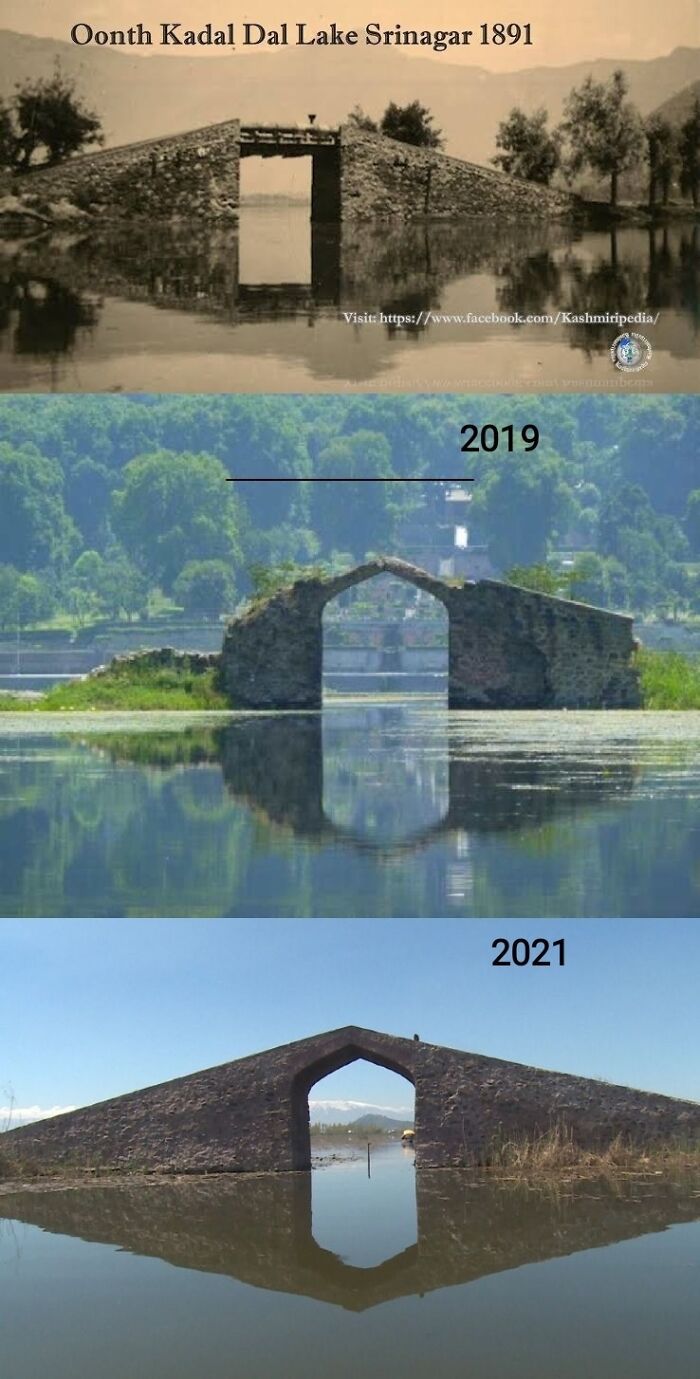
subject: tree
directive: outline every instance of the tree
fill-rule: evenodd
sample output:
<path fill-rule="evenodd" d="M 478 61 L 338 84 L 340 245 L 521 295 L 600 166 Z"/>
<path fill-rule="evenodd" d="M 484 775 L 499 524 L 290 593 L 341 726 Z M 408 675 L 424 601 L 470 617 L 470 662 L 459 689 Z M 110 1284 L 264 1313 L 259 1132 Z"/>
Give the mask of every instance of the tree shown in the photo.
<path fill-rule="evenodd" d="M 670 190 L 677 164 L 677 144 L 676 133 L 672 125 L 658 114 L 653 114 L 645 121 L 645 135 L 647 143 L 647 160 L 649 167 L 649 189 L 648 194 L 649 206 L 653 207 L 656 203 L 657 190 L 660 188 L 662 205 L 667 206 Z"/>
<path fill-rule="evenodd" d="M 516 565 L 507 570 L 504 575 L 505 582 L 521 588 L 540 593 L 557 596 L 562 593 L 562 575 L 560 571 L 545 563 L 541 563 L 530 566 L 524 566 Z"/>
<path fill-rule="evenodd" d="M 146 611 L 148 599 L 148 581 L 129 559 L 123 550 L 110 548 L 106 551 L 106 556 L 98 576 L 95 588 L 102 609 L 110 618 L 118 618 L 123 613 L 129 621 L 133 616 L 142 614 Z"/>
<path fill-rule="evenodd" d="M 253 563 L 248 570 L 254 598 L 268 598 L 281 589 L 286 588 L 303 579 L 323 579 L 330 572 L 325 562 L 312 566 L 305 566 L 293 561 L 283 561 L 275 565 L 266 566 L 260 563 Z"/>
<path fill-rule="evenodd" d="M 362 559 L 368 550 L 385 550 L 393 545 L 399 524 L 412 508 L 415 500 L 414 485 L 399 482 L 392 465 L 390 446 L 385 436 L 374 431 L 359 430 L 350 435 L 337 437 L 320 452 L 317 462 L 317 473 L 324 476 L 324 481 L 313 483 L 311 495 L 311 526 L 322 535 L 322 548 L 324 555 L 333 550 L 351 551 L 356 559 Z M 347 481 L 338 484 L 340 477 Z"/>
<path fill-rule="evenodd" d="M 560 143 L 558 135 L 547 130 L 547 111 L 542 107 L 529 116 L 518 107 L 514 107 L 506 120 L 499 124 L 496 140 L 497 147 L 503 151 L 492 158 L 491 162 L 507 174 L 542 184 L 548 185 L 560 162 Z"/>
<path fill-rule="evenodd" d="M 355 129 L 364 131 L 378 133 L 378 125 L 363 109 L 359 104 L 356 104 L 349 113 L 346 120 L 346 124 Z"/>
<path fill-rule="evenodd" d="M 52 77 L 31 80 L 18 87 L 13 104 L 13 115 L 18 129 L 14 161 L 20 167 L 27 168 L 37 148 L 44 147 L 47 152 L 47 164 L 53 165 L 87 145 L 104 142 L 100 121 L 96 113 L 87 109 L 76 91 L 74 82 L 65 76 L 57 65 Z"/>
<path fill-rule="evenodd" d="M 0 627 L 8 630 L 25 626 L 50 616 L 54 607 L 54 598 L 49 584 L 38 575 L 24 573 L 12 566 L 3 564 L 0 568 Z"/>
<path fill-rule="evenodd" d="M 557 455 L 516 454 L 493 465 L 480 484 L 474 486 L 471 512 L 488 542 L 490 555 L 497 567 L 509 569 L 516 565 L 524 566 L 543 565 L 554 536 L 568 523 L 574 506 L 571 490 L 566 480 L 565 462 Z"/>
<path fill-rule="evenodd" d="M 417 146 L 433 148 L 442 148 L 444 141 L 441 130 L 432 129 L 433 115 L 417 99 L 403 107 L 392 102 L 388 105 L 381 120 L 380 132 L 386 136 L 399 141 Z"/>
<path fill-rule="evenodd" d="M 641 118 L 634 105 L 626 100 L 627 84 L 623 71 L 616 70 L 608 83 L 597 83 L 589 76 L 579 88 L 574 88 L 567 99 L 564 108 L 565 117 L 560 127 L 569 144 L 568 169 L 574 175 L 586 166 L 610 179 L 610 205 L 617 206 L 619 175 L 641 159 L 644 146 L 644 130 Z"/>
<path fill-rule="evenodd" d="M 685 533 L 693 556 L 700 556 L 700 488 L 692 491 L 688 496 L 684 521 Z"/>
<path fill-rule="evenodd" d="M 691 198 L 693 205 L 697 210 L 700 198 L 700 98 L 696 97 L 690 115 L 681 125 L 678 148 L 680 164 L 680 185 L 682 193 Z"/>
<path fill-rule="evenodd" d="M 15 447 L 6 441 L 0 444 L 0 550 L 4 561 L 22 571 L 49 569 L 59 575 L 66 567 L 78 544 L 77 532 L 65 511 L 63 499 L 63 475 L 59 461 L 44 457 L 34 445 Z"/>
<path fill-rule="evenodd" d="M 210 455 L 163 451 L 134 457 L 123 469 L 123 487 L 113 494 L 112 507 L 114 529 L 127 553 L 145 574 L 169 592 L 184 565 L 191 560 L 224 560 L 234 568 L 241 563 L 240 528 L 240 509 L 222 462 Z"/>
<path fill-rule="evenodd" d="M 78 461 L 67 473 L 65 489 L 65 501 L 67 509 L 80 531 L 82 538 L 89 548 L 95 548 L 104 543 L 111 494 L 114 484 L 114 478 L 105 464 L 96 462 L 89 457 Z"/>
<path fill-rule="evenodd" d="M 235 581 L 230 567 L 226 562 L 219 560 L 188 561 L 175 581 L 173 588 L 174 597 L 181 604 L 187 613 L 213 617 L 233 607 L 235 596 Z"/>

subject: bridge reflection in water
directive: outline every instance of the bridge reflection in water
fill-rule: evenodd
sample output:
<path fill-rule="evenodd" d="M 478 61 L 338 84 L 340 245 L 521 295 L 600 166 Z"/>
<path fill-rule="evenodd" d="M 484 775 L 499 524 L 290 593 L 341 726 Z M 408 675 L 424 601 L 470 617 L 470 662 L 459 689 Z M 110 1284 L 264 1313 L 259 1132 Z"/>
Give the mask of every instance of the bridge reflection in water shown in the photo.
<path fill-rule="evenodd" d="M 672 726 L 663 713 L 454 712 L 429 699 L 407 703 L 329 701 L 322 712 L 238 714 L 185 728 L 180 717 L 152 724 L 139 714 L 112 723 L 44 723 L 40 732 L 28 715 L 20 735 L 0 735 L 0 758 L 7 791 L 0 826 L 0 914 L 95 915 L 111 914 L 262 915 L 457 915 L 672 917 L 698 914 L 698 879 L 693 867 L 700 781 L 699 728 L 692 715 Z"/>
<path fill-rule="evenodd" d="M 476 278 L 480 287 L 479 309 L 514 314 L 636 312 L 643 308 L 666 313 L 654 329 L 655 349 L 670 348 L 681 357 L 696 354 L 700 271 L 700 227 L 687 223 L 663 227 L 598 230 L 554 226 L 483 225 L 478 222 L 390 225 L 375 222 L 353 226 L 309 221 L 303 207 L 242 208 L 240 230 L 210 230 L 132 225 L 128 234 L 107 230 L 100 234 L 68 234 L 0 244 L 0 329 L 11 329 L 14 352 L 49 357 L 68 353 L 82 340 L 87 349 L 109 299 L 140 302 L 237 324 L 273 322 L 280 318 L 336 316 L 342 311 L 414 318 L 402 326 L 385 318 L 380 339 L 419 334 L 427 342 L 444 343 L 445 332 L 427 325 L 427 311 L 465 312 L 469 281 Z M 262 223 L 275 225 L 283 240 L 310 255 L 305 281 L 271 282 L 266 280 L 263 236 L 255 231 Z M 586 354 L 610 344 L 610 325 L 561 321 L 560 326 L 529 326 L 533 341 L 548 333 Z M 249 236 L 260 278 L 239 281 L 240 236 Z M 486 339 L 487 327 L 459 323 L 455 316 L 448 338 L 456 344 Z M 333 368 L 339 378 L 346 376 L 341 354 L 334 352 Z"/>
<path fill-rule="evenodd" d="M 134 1255 L 158 1258 L 176 1267 L 234 1278 L 259 1289 L 304 1296 L 358 1313 L 396 1299 L 472 1283 L 487 1276 L 629 1240 L 700 1218 L 700 1202 L 694 1182 L 651 1179 L 568 1183 L 559 1189 L 487 1183 L 462 1171 L 437 1170 L 416 1175 L 417 1242 L 370 1269 L 353 1267 L 316 1243 L 311 1226 L 311 1174 L 238 1176 L 226 1178 L 78 1186 L 66 1190 L 20 1191 L 0 1197 L 0 1216 L 33 1225 L 51 1233 L 112 1245 Z"/>
<path fill-rule="evenodd" d="M 623 758 L 610 765 L 605 796 L 589 759 L 540 754 L 513 745 L 504 756 L 480 752 L 475 742 L 468 751 L 456 715 L 433 713 L 429 749 L 413 751 L 404 708 L 357 709 L 293 715 L 233 722 L 217 736 L 217 750 L 228 792 L 264 813 L 271 822 L 303 836 L 332 838 L 357 848 L 384 851 L 425 845 L 444 832 L 496 832 L 538 827 L 581 810 L 593 809 L 632 790 L 638 772 L 634 764 Z"/>
<path fill-rule="evenodd" d="M 513 741 L 502 755 L 481 747 L 474 723 L 474 742 L 467 744 L 467 715 L 437 711 L 415 715 L 416 734 L 429 727 L 429 740 L 413 741 L 405 707 L 342 706 L 320 712 L 238 716 L 221 729 L 186 732 L 178 735 L 182 762 L 220 764 L 227 793 L 272 825 L 303 838 L 337 842 L 357 849 L 389 853 L 428 845 L 440 836 L 458 831 L 486 833 L 537 828 L 560 819 L 617 803 L 633 790 L 642 767 L 625 753 L 605 764 L 604 790 L 588 751 L 547 751 L 544 735 L 537 751 Z M 140 764 L 171 769 L 178 755 L 172 733 L 150 735 L 113 733 L 103 739 L 99 733 L 86 739 L 118 761 L 136 760 Z"/>

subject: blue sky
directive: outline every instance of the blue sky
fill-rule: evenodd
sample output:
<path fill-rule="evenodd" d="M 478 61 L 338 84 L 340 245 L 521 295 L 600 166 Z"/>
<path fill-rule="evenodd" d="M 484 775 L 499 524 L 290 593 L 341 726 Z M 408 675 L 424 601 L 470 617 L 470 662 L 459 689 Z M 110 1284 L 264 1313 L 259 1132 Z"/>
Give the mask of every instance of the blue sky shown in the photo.
<path fill-rule="evenodd" d="M 543 933 L 567 940 L 565 969 L 492 969 L 491 941 L 497 936 L 537 936 L 535 923 L 470 920 L 221 920 L 8 920 L 0 922 L 0 961 L 3 978 L 0 1006 L 0 1106 L 10 1088 L 17 1106 L 43 1109 L 86 1104 L 324 1030 L 351 1023 L 523 1062 L 700 1100 L 700 1006 L 696 979 L 700 970 L 700 925 L 695 921 L 580 920 L 541 925 Z M 355 1100 L 398 1109 L 410 1104 L 409 1086 L 386 1071 L 358 1062 L 315 1087 L 314 1098 Z"/>

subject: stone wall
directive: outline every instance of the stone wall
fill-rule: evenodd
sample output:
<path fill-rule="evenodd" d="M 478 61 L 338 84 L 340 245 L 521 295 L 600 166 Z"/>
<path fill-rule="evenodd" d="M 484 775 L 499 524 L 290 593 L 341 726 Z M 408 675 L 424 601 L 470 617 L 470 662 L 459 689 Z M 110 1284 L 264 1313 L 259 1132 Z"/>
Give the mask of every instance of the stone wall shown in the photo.
<path fill-rule="evenodd" d="M 179 135 L 127 145 L 71 159 L 54 168 L 33 170 L 15 179 L 16 190 L 24 195 L 35 195 L 48 200 L 66 196 L 103 221 L 143 219 L 156 220 L 235 220 L 239 212 L 240 121 L 233 120 Z"/>
<path fill-rule="evenodd" d="M 403 222 L 424 219 L 458 220 L 473 217 L 517 220 L 525 216 L 548 220 L 572 217 L 579 203 L 570 194 L 538 186 L 431 150 L 418 148 L 346 125 L 340 129 L 340 157 L 337 146 L 308 145 L 313 162 L 312 217 L 316 223 L 381 219 Z M 67 198 L 105 222 L 139 220 L 235 220 L 238 214 L 241 147 L 241 121 L 234 119 L 197 130 L 73 157 L 54 168 L 37 168 L 14 178 L 14 190 L 20 195 L 35 194 L 48 202 Z M 280 154 L 299 156 L 299 150 L 280 147 Z"/>
<path fill-rule="evenodd" d="M 542 219 L 569 218 L 575 213 L 578 202 L 572 195 L 507 176 L 495 170 L 468 163 L 434 150 L 422 149 L 346 125 L 341 128 L 341 199 L 343 219 L 389 218 L 407 221 L 424 218 L 453 219 L 475 216 L 501 218 L 535 217 Z"/>
<path fill-rule="evenodd" d="M 227 1172 L 304 1170 L 310 1166 L 307 1097 L 311 1087 L 329 1073 L 361 1057 L 398 1073 L 414 1083 L 416 1096 L 417 1165 L 425 1169 L 487 1162 L 494 1145 L 504 1137 L 541 1134 L 554 1125 L 563 1127 L 584 1147 L 605 1147 L 619 1134 L 639 1145 L 700 1138 L 700 1105 L 666 1097 L 348 1026 L 12 1131 L 2 1137 L 3 1150 L 28 1162 L 74 1165 L 88 1164 L 163 1172 Z"/>
<path fill-rule="evenodd" d="M 384 571 L 432 593 L 446 607 L 449 623 L 449 705 L 455 708 L 631 708 L 640 703 L 638 680 L 633 664 L 632 619 L 578 603 L 531 592 L 491 580 L 453 585 L 394 557 L 380 557 L 340 576 L 303 580 L 250 607 L 227 624 L 222 653 L 222 683 L 233 707 L 311 709 L 322 706 L 323 607 L 341 592 Z"/>

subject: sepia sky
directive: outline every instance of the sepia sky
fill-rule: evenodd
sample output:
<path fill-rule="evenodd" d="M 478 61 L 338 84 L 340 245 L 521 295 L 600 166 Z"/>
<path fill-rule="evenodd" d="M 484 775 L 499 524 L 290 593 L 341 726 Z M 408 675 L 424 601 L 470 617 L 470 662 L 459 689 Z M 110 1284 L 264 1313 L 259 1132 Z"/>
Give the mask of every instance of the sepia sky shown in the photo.
<path fill-rule="evenodd" d="M 389 29 L 398 21 L 405 28 L 472 28 L 477 34 L 480 23 L 504 19 L 504 9 L 499 0 L 482 0 L 467 7 L 452 0 L 402 0 L 401 4 L 364 3 L 360 9 L 356 0 L 339 0 L 324 10 L 315 4 L 289 6 L 284 0 L 260 0 L 259 5 L 237 7 L 234 0 L 181 0 L 177 7 L 158 0 L 56 0 L 4 0 L 2 25 L 21 33 L 69 40 L 71 26 L 80 21 L 105 29 L 126 28 L 139 22 L 156 31 L 161 21 L 177 21 L 199 29 L 209 20 L 216 26 L 230 21 L 259 23 L 269 29 L 286 20 L 292 25 L 303 20 L 314 30 L 335 20 L 340 26 L 360 29 L 374 19 Z M 442 55 L 434 55 L 429 48 L 401 48 L 401 52 L 445 62 L 462 62 L 503 72 L 539 65 L 563 65 L 596 58 L 647 59 L 663 55 L 680 46 L 696 46 L 700 41 L 700 21 L 697 0 L 670 0 L 661 6 L 656 0 L 637 0 L 636 5 L 614 5 L 608 0 L 587 0 L 583 5 L 567 5 L 549 0 L 524 0 L 520 6 L 506 7 L 511 19 L 532 24 L 533 46 L 452 48 Z M 155 45 L 147 50 L 128 49 L 143 55 L 198 52 L 201 57 L 231 51 L 224 48 L 203 49 L 159 47 Z M 355 48 L 359 60 L 369 61 L 387 48 Z M 264 46 L 240 51 L 263 52 Z"/>

